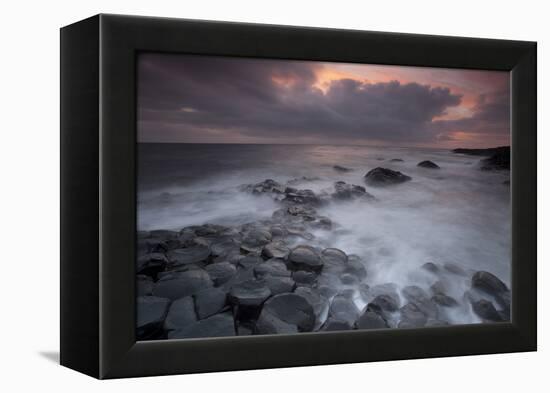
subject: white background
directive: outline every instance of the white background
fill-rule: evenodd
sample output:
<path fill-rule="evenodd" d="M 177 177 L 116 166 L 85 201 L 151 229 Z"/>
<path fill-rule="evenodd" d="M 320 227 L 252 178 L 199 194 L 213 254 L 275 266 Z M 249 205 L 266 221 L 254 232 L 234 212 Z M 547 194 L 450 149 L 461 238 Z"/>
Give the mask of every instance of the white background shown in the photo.
<path fill-rule="evenodd" d="M 543 391 L 549 387 L 550 355 L 548 337 L 544 329 L 548 324 L 548 313 L 543 311 L 550 293 L 543 285 L 549 278 L 543 264 L 549 260 L 549 207 L 550 193 L 547 174 L 550 169 L 548 154 L 550 147 L 548 133 L 544 133 L 544 111 L 549 109 L 543 100 L 550 87 L 543 66 L 548 64 L 549 22 L 543 1 L 419 1 L 276 1 L 202 0 L 169 2 L 161 0 L 25 1 L 5 1 L 2 6 L 0 74 L 1 114 L 0 118 L 1 202 L 0 305 L 0 390 L 5 392 L 43 390 L 80 392 L 97 391 L 159 392 L 177 389 L 181 391 L 266 392 L 389 392 L 393 391 L 422 392 L 459 392 L 482 391 L 500 392 Z M 57 365 L 59 313 L 59 27 L 100 12 L 359 29 L 527 40 L 538 40 L 539 68 L 539 196 L 539 353 L 497 355 L 256 371 L 132 379 L 100 382 Z"/>

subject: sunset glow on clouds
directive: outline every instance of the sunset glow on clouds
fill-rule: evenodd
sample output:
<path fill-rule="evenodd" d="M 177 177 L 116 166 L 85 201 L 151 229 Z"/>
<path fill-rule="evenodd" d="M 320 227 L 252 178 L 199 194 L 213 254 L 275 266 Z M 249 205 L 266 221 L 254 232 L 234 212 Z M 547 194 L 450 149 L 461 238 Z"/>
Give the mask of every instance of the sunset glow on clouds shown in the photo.
<path fill-rule="evenodd" d="M 232 143 L 268 143 L 359 144 L 442 147 L 483 147 L 509 145 L 510 134 L 509 117 L 509 76 L 507 72 L 315 62 L 155 54 L 142 54 L 139 59 L 138 76 L 138 139 L 142 142 Z"/>

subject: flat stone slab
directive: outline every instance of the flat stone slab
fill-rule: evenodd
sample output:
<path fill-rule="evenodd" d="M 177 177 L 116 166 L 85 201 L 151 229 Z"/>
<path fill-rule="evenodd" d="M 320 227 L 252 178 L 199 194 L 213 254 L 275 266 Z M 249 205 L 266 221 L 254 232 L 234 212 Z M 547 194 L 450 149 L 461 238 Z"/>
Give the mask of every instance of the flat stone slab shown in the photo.
<path fill-rule="evenodd" d="M 213 315 L 219 313 L 226 307 L 227 301 L 227 295 L 225 291 L 218 288 L 210 288 L 199 292 L 193 295 L 195 302 L 195 308 L 198 319 L 204 319 Z"/>
<path fill-rule="evenodd" d="M 167 253 L 167 257 L 171 265 L 175 266 L 191 264 L 199 263 L 204 261 L 211 255 L 211 251 L 209 247 L 205 245 L 197 245 L 191 247 L 172 250 Z"/>
<path fill-rule="evenodd" d="M 260 319 L 268 320 L 272 320 L 273 317 L 289 325 L 294 325 L 297 329 L 299 331 L 303 332 L 312 331 L 315 323 L 315 316 L 313 307 L 309 301 L 303 296 L 292 293 L 286 293 L 274 296 L 265 302 L 260 315 Z"/>
<path fill-rule="evenodd" d="M 142 296 L 137 298 L 137 317 L 136 326 L 137 330 L 136 332 L 138 339 L 146 339 L 152 337 L 161 330 L 167 313 L 170 302 L 170 299 L 152 296 Z"/>
<path fill-rule="evenodd" d="M 206 271 L 197 269 L 198 270 L 191 270 L 179 273 L 174 278 L 170 278 L 159 280 L 155 285 L 153 289 L 153 296 L 165 297 L 173 300 L 192 295 L 213 285 L 212 281 Z"/>
<path fill-rule="evenodd" d="M 208 318 L 195 322 L 186 327 L 168 332 L 168 339 L 202 338 L 234 336 L 236 335 L 234 319 L 230 313 L 223 313 L 221 314 L 217 314 Z"/>
<path fill-rule="evenodd" d="M 164 329 L 169 331 L 170 330 L 174 330 L 186 327 L 197 321 L 197 317 L 195 311 L 194 302 L 192 296 L 181 298 L 172 302 L 168 311 L 168 313 L 164 322 Z"/>
<path fill-rule="evenodd" d="M 317 271 L 321 270 L 323 266 L 323 262 L 317 252 L 314 248 L 309 246 L 302 245 L 294 248 L 290 253 L 288 259 L 296 268 L 301 269 Z"/>

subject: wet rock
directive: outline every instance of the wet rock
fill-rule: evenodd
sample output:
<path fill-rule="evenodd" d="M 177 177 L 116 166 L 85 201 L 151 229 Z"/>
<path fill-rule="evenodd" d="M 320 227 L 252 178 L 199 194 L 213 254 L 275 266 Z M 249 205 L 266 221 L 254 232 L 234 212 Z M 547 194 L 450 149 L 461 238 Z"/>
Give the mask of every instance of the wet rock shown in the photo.
<path fill-rule="evenodd" d="M 333 224 L 331 219 L 325 216 L 317 216 L 315 220 L 309 223 L 310 227 L 315 229 L 330 230 L 332 229 Z"/>
<path fill-rule="evenodd" d="M 296 283 L 296 284 L 300 286 L 304 285 L 307 286 L 311 286 L 315 284 L 317 280 L 317 275 L 313 272 L 301 270 L 292 273 L 292 278 Z"/>
<path fill-rule="evenodd" d="M 289 323 L 268 312 L 262 312 L 259 317 L 256 323 L 256 330 L 258 334 L 294 334 L 299 332 L 298 328 L 295 324 Z"/>
<path fill-rule="evenodd" d="M 373 169 L 366 174 L 364 178 L 366 183 L 371 186 L 381 186 L 394 185 L 406 182 L 411 180 L 412 178 L 398 171 L 394 171 L 390 169 L 378 167 Z"/>
<path fill-rule="evenodd" d="M 334 183 L 334 187 L 335 191 L 331 195 L 333 199 L 340 200 L 351 200 L 360 198 L 371 199 L 375 199 L 371 194 L 367 192 L 365 188 L 361 186 L 350 184 L 348 184 L 342 181 L 337 181 L 339 182 Z"/>
<path fill-rule="evenodd" d="M 277 325 L 279 321 L 283 323 L 285 330 L 293 330 L 287 325 L 294 326 L 297 331 L 304 332 L 312 331 L 315 323 L 315 317 L 313 307 L 305 297 L 294 293 L 287 293 L 274 296 L 267 300 L 262 310 L 257 324 L 258 330 L 262 333 L 278 333 L 279 327 L 273 325 Z"/>
<path fill-rule="evenodd" d="M 328 304 L 326 298 L 323 298 L 317 289 L 301 286 L 303 287 L 297 287 L 294 292 L 296 294 L 304 297 L 313 307 L 315 316 L 317 321 L 318 321 L 327 305 Z"/>
<path fill-rule="evenodd" d="M 333 169 L 338 172 L 345 173 L 353 171 L 353 169 L 345 167 L 339 165 L 335 165 L 334 164 Z"/>
<path fill-rule="evenodd" d="M 345 321 L 349 323 L 349 324 L 353 324 L 357 319 L 359 317 L 360 311 L 352 300 L 338 294 L 333 300 L 330 305 L 329 310 L 329 317 L 339 320 Z"/>
<path fill-rule="evenodd" d="M 197 293 L 193 297 L 195 301 L 195 308 L 198 318 L 199 319 L 203 319 L 213 315 L 221 312 L 226 306 L 226 292 L 218 288 L 210 288 Z"/>
<path fill-rule="evenodd" d="M 362 262 L 354 260 L 349 260 L 346 265 L 346 266 L 344 270 L 344 274 L 349 274 L 357 278 L 358 282 L 364 280 L 367 276 L 367 272 Z"/>
<path fill-rule="evenodd" d="M 402 289 L 402 294 L 405 299 L 412 303 L 423 313 L 428 317 L 432 317 L 433 318 L 437 317 L 437 306 L 433 300 L 429 297 L 428 293 L 421 288 L 413 285 L 414 286 L 407 286 Z"/>
<path fill-rule="evenodd" d="M 301 269 L 311 271 L 320 271 L 323 267 L 323 263 L 317 251 L 313 247 L 301 245 L 294 248 L 289 254 L 288 258 L 292 265 L 297 269 Z"/>
<path fill-rule="evenodd" d="M 305 205 L 295 205 L 287 208 L 286 213 L 292 216 L 300 216 L 306 218 L 307 221 L 313 221 L 315 216 L 317 215 L 317 213 L 316 209 L 311 206 Z"/>
<path fill-rule="evenodd" d="M 430 289 L 434 295 L 440 294 L 445 295 L 447 292 L 447 286 L 441 281 L 439 280 L 430 286 Z"/>
<path fill-rule="evenodd" d="M 354 326 L 347 321 L 338 320 L 331 317 L 329 317 L 323 325 L 320 330 L 323 331 L 343 331 L 352 330 Z"/>
<path fill-rule="evenodd" d="M 481 160 L 481 170 L 510 170 L 510 147 L 501 147 L 496 149 L 492 155 L 488 158 Z"/>
<path fill-rule="evenodd" d="M 434 274 L 439 272 L 439 267 L 435 264 L 431 262 L 428 262 L 421 266 L 422 268 L 423 269 L 431 273 L 435 273 Z"/>
<path fill-rule="evenodd" d="M 242 242 L 240 246 L 244 251 L 251 252 L 260 252 L 263 248 L 266 245 L 272 241 L 272 236 L 270 231 L 266 229 L 261 229 L 253 229 L 246 233 L 243 237 Z"/>
<path fill-rule="evenodd" d="M 216 257 L 221 256 L 225 256 L 237 253 L 239 252 L 239 244 L 234 238 L 230 237 L 220 238 L 215 240 L 210 243 L 211 254 Z"/>
<path fill-rule="evenodd" d="M 241 191 L 245 191 L 254 194 L 258 195 L 265 194 L 283 194 L 285 186 L 271 179 L 267 179 L 263 181 L 255 184 L 244 185 L 240 187 Z"/>
<path fill-rule="evenodd" d="M 143 275 L 138 275 L 136 279 L 136 289 L 138 296 L 147 296 L 152 294 L 152 292 L 154 285 L 153 281 L 150 277 Z"/>
<path fill-rule="evenodd" d="M 306 182 L 311 182 L 320 180 L 320 178 L 319 177 L 303 176 L 302 177 L 296 178 L 289 180 L 288 180 L 286 184 L 290 185 L 294 185 L 299 184 Z"/>
<path fill-rule="evenodd" d="M 164 278 L 155 283 L 153 290 L 153 296 L 164 297 L 174 300 L 183 297 L 192 295 L 213 285 L 212 281 L 206 271 L 197 269 L 178 273 L 176 276 Z"/>
<path fill-rule="evenodd" d="M 283 241 L 275 241 L 265 245 L 262 250 L 262 255 L 268 258 L 279 258 L 284 259 L 290 254 L 290 250 Z"/>
<path fill-rule="evenodd" d="M 439 327 L 448 326 L 449 324 L 449 322 L 443 320 L 435 319 L 428 319 L 425 326 L 428 327 Z"/>
<path fill-rule="evenodd" d="M 169 239 L 173 239 L 177 238 L 178 234 L 178 232 L 169 230 L 153 230 L 149 232 L 150 238 Z"/>
<path fill-rule="evenodd" d="M 438 293 L 432 297 L 432 300 L 437 304 L 441 306 L 448 307 L 456 307 L 459 305 L 457 301 L 453 298 L 449 296 L 444 294 Z"/>
<path fill-rule="evenodd" d="M 170 302 L 170 299 L 151 296 L 142 296 L 137 298 L 137 323 L 136 321 L 137 328 L 136 332 L 138 340 L 142 340 L 156 338 L 161 333 L 163 324 L 167 313 Z"/>
<path fill-rule="evenodd" d="M 367 301 L 370 297 L 370 287 L 369 285 L 365 283 L 361 283 L 360 285 L 359 283 L 358 290 L 359 296 L 365 301 Z"/>
<path fill-rule="evenodd" d="M 206 319 L 200 320 L 180 329 L 174 330 L 168 333 L 168 338 L 171 339 L 200 338 L 221 337 L 228 336 L 235 336 L 236 334 L 234 322 L 232 315 L 229 313 L 223 313 L 221 314 L 217 314 Z"/>
<path fill-rule="evenodd" d="M 386 321 L 382 316 L 375 312 L 371 311 L 365 311 L 359 318 L 355 323 L 355 327 L 360 330 L 377 329 L 381 329 L 389 327 Z"/>
<path fill-rule="evenodd" d="M 347 273 L 341 275 L 340 279 L 343 285 L 355 285 L 359 283 L 359 279 L 354 275 Z"/>
<path fill-rule="evenodd" d="M 165 269 L 167 262 L 165 255 L 161 253 L 149 253 L 138 257 L 136 273 L 150 276 L 154 278 L 158 275 L 158 273 Z"/>
<path fill-rule="evenodd" d="M 248 319 L 257 317 L 264 302 L 267 298 L 271 296 L 271 292 L 263 280 L 248 280 L 233 286 L 228 295 L 228 300 L 236 309 L 239 319 Z"/>
<path fill-rule="evenodd" d="M 193 298 L 190 296 L 178 299 L 172 302 L 168 311 L 168 313 L 164 322 L 164 330 L 173 330 L 183 328 L 192 324 L 197 321 L 197 318 Z"/>
<path fill-rule="evenodd" d="M 243 258 L 238 261 L 238 266 L 245 268 L 253 268 L 258 265 L 263 263 L 264 259 L 257 255 L 247 255 L 247 256 Z"/>
<path fill-rule="evenodd" d="M 382 294 L 377 296 L 368 304 L 371 304 L 376 306 L 381 309 L 380 310 L 388 312 L 394 312 L 398 310 L 400 305 L 396 300 L 395 298 L 386 294 Z"/>
<path fill-rule="evenodd" d="M 503 320 L 501 316 L 494 306 L 493 303 L 485 299 L 481 299 L 479 300 L 471 302 L 472 308 L 475 314 L 479 316 L 484 322 L 499 322 Z"/>
<path fill-rule="evenodd" d="M 315 237 L 310 233 L 306 231 L 308 229 L 304 226 L 302 225 L 290 225 L 286 227 L 286 228 L 288 235 L 300 237 L 306 240 L 311 240 Z"/>
<path fill-rule="evenodd" d="M 286 264 L 281 260 L 273 259 L 257 265 L 254 268 L 255 275 L 259 278 L 263 278 L 267 276 L 291 277 L 291 272 L 287 269 Z"/>
<path fill-rule="evenodd" d="M 398 326 L 401 327 L 421 327 L 426 325 L 428 319 L 426 315 L 416 304 L 412 303 L 408 303 L 400 309 L 401 319 Z"/>
<path fill-rule="evenodd" d="M 501 294 L 509 291 L 508 287 L 498 278 L 494 275 L 488 272 L 484 271 L 477 271 L 472 277 L 472 287 L 494 296 L 497 296 Z"/>
<path fill-rule="evenodd" d="M 219 286 L 227 282 L 236 274 L 237 270 L 235 266 L 229 262 L 220 262 L 218 263 L 211 264 L 205 267 L 205 270 L 209 275 L 213 282 L 215 286 Z"/>
<path fill-rule="evenodd" d="M 346 267 L 346 264 L 348 260 L 348 256 L 342 251 L 338 249 L 334 248 L 326 248 L 321 253 L 321 259 L 324 265 L 323 270 L 324 271 L 332 273 L 337 274 L 343 273 Z"/>
<path fill-rule="evenodd" d="M 393 283 L 383 283 L 385 284 L 380 284 L 372 286 L 368 290 L 368 295 L 373 299 L 381 295 L 386 295 L 392 298 L 398 304 L 400 304 L 400 298 L 397 292 L 397 285 Z"/>
<path fill-rule="evenodd" d="M 207 260 L 211 254 L 210 248 L 205 245 L 198 245 L 190 247 L 172 250 L 167 253 L 167 257 L 169 262 L 172 267 L 186 265 L 191 264 L 195 264 L 203 262 Z"/>
<path fill-rule="evenodd" d="M 446 271 L 453 274 L 465 277 L 468 276 L 468 273 L 461 267 L 455 264 L 451 263 L 447 263 L 443 266 Z"/>
<path fill-rule="evenodd" d="M 283 227 L 285 226 L 279 225 L 274 225 L 270 227 L 270 231 L 272 236 L 272 239 L 279 239 L 284 238 L 287 234 L 286 228 Z"/>
<path fill-rule="evenodd" d="M 501 315 L 501 317 L 505 320 L 510 320 L 510 313 L 511 295 L 510 291 L 506 291 L 508 292 L 503 292 L 495 296 L 495 299 L 502 309 L 499 311 Z"/>
<path fill-rule="evenodd" d="M 272 295 L 275 295 L 288 292 L 292 292 L 296 288 L 296 284 L 293 279 L 289 277 L 275 276 L 266 276 L 264 279 L 266 285 L 269 289 Z"/>
<path fill-rule="evenodd" d="M 440 167 L 432 161 L 426 160 L 417 164 L 418 168 L 419 167 L 430 169 L 440 169 Z"/>
<path fill-rule="evenodd" d="M 304 190 L 293 190 L 290 192 L 286 192 L 285 197 L 282 202 L 293 204 L 308 204 L 313 206 L 317 206 L 321 204 L 321 199 L 311 190 L 308 189 Z"/>
<path fill-rule="evenodd" d="M 254 328 L 251 326 L 247 324 L 238 324 L 237 329 L 237 335 L 240 336 L 246 336 L 253 335 L 254 333 Z"/>
<path fill-rule="evenodd" d="M 404 161 L 403 159 L 395 158 L 393 159 L 391 159 L 390 162 L 404 162 Z"/>
<path fill-rule="evenodd" d="M 338 293 L 338 290 L 332 286 L 328 285 L 319 285 L 318 288 L 319 294 L 326 299 L 329 299 Z"/>

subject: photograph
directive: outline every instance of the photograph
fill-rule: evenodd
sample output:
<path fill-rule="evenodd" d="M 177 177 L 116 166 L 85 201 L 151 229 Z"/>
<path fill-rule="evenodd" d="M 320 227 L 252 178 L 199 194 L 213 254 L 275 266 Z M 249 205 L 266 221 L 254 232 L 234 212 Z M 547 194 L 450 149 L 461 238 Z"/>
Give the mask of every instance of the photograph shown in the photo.
<path fill-rule="evenodd" d="M 137 56 L 137 121 L 136 336 L 138 340 L 180 339 L 397 328 L 423 328 L 511 321 L 510 72 L 458 69 L 141 52 Z"/>

